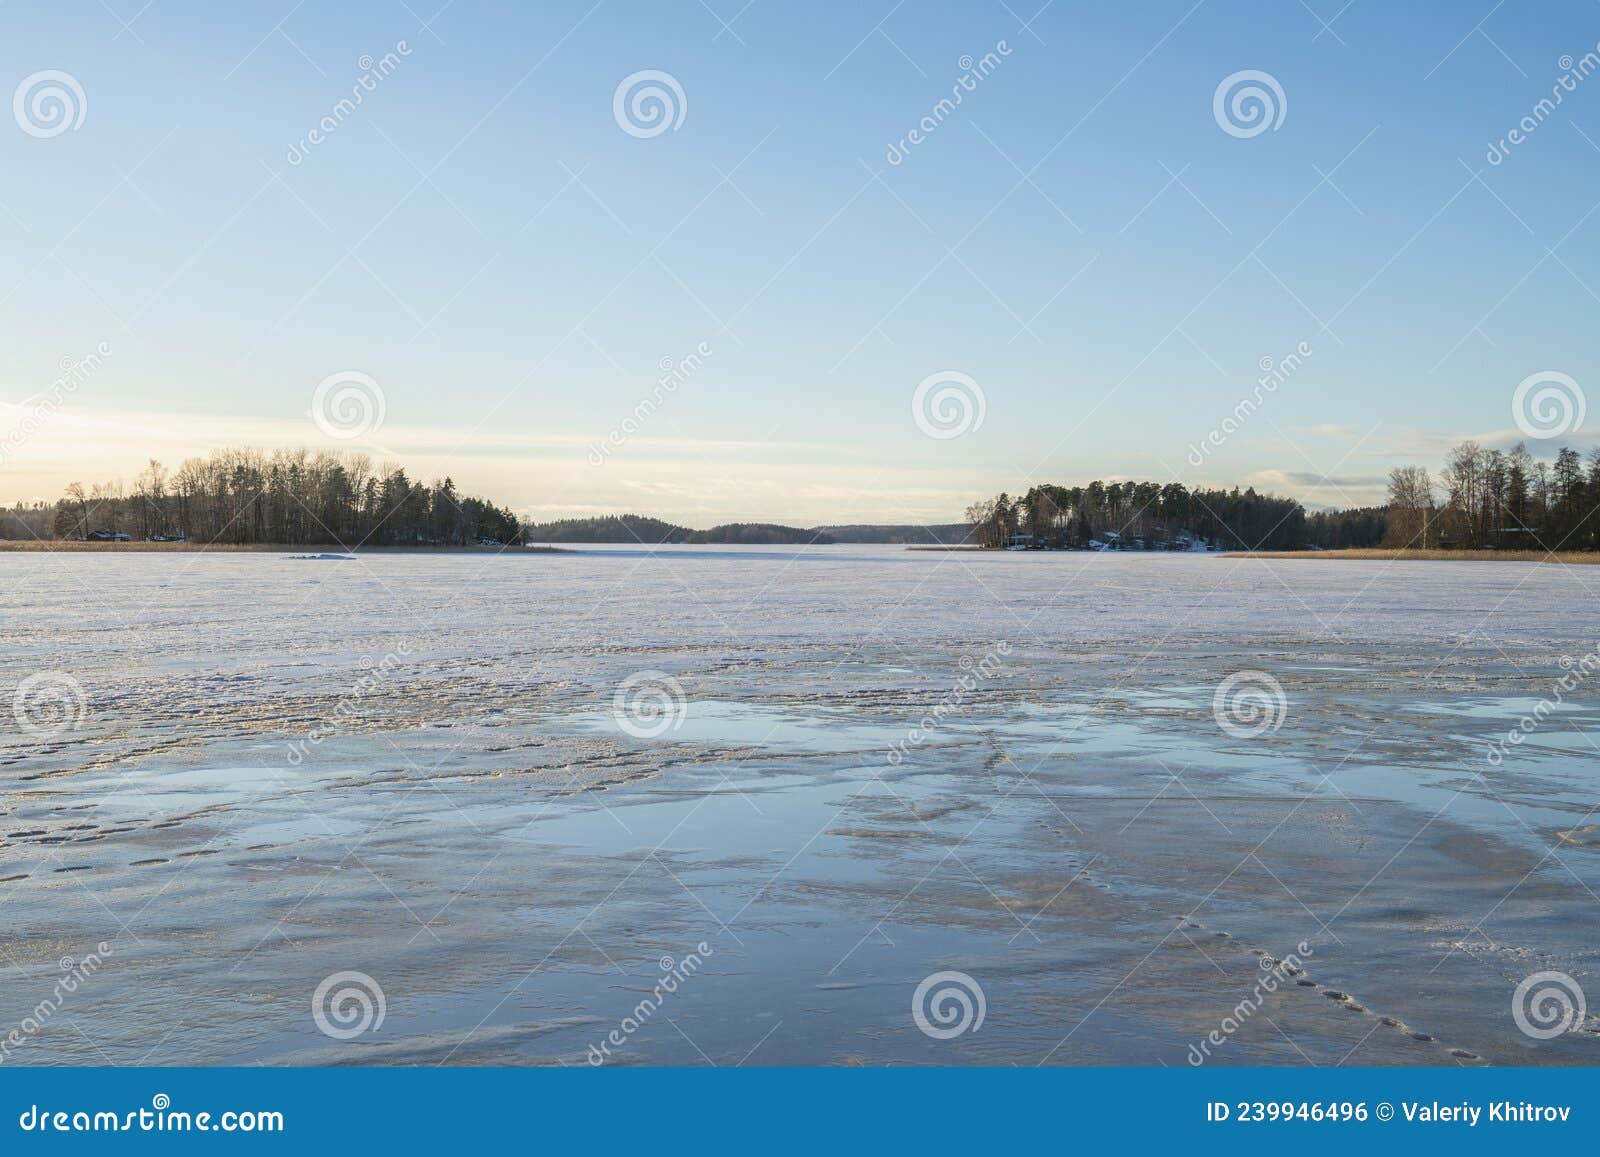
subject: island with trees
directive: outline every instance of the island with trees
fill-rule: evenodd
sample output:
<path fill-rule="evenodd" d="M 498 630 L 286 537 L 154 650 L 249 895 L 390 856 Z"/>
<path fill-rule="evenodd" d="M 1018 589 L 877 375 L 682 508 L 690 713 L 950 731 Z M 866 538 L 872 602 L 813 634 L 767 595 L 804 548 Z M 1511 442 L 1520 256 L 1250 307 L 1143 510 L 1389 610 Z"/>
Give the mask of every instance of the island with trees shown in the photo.
<path fill-rule="evenodd" d="M 552 522 L 526 525 L 522 532 L 526 542 L 555 544 L 570 543 L 662 545 L 700 544 L 779 545 L 833 544 L 836 539 L 820 531 L 767 523 L 729 523 L 698 531 L 652 518 L 630 514 L 579 519 L 565 519 Z"/>
<path fill-rule="evenodd" d="M 459 493 L 449 477 L 427 484 L 411 479 L 400 466 L 375 467 L 366 455 L 288 450 L 227 449 L 187 460 L 174 472 L 153 459 L 128 488 L 120 480 L 91 485 L 72 483 L 58 501 L 7 510 L 2 533 L 8 538 L 65 541 L 193 542 L 211 545 L 463 546 L 509 544 L 520 539 L 520 522 L 512 512 L 487 499 Z"/>
<path fill-rule="evenodd" d="M 1191 489 L 1178 482 L 1128 481 L 1094 481 L 1082 486 L 1037 485 L 1015 498 L 1005 493 L 969 506 L 966 513 L 973 543 L 988 548 L 1086 550 L 1291 550 L 1377 546 L 1383 535 L 1383 510 L 1370 508 L 1308 513 L 1298 501 L 1245 489 Z"/>

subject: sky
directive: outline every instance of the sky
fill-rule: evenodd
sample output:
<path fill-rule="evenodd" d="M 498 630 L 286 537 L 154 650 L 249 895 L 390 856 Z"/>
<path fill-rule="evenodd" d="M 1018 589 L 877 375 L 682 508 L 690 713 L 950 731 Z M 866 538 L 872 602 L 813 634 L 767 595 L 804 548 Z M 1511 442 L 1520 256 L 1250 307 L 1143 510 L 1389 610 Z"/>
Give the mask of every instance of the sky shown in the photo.
<path fill-rule="evenodd" d="M 1600 380 L 1600 75 L 1596 3 L 1154 2 L 777 3 L 773 0 L 202 4 L 187 0 L 13 1 L 0 8 L 0 95 L 14 94 L 0 143 L 0 502 L 57 497 L 69 481 L 130 480 L 151 456 L 170 466 L 223 445 L 298 446 L 363 453 L 489 496 L 534 519 L 631 511 L 685 523 L 953 522 L 975 498 L 1100 477 L 1257 486 L 1321 507 L 1380 503 L 1391 466 L 1437 462 L 1462 437 L 1507 447 L 1531 429 L 1535 451 L 1594 442 L 1582 392 Z"/>

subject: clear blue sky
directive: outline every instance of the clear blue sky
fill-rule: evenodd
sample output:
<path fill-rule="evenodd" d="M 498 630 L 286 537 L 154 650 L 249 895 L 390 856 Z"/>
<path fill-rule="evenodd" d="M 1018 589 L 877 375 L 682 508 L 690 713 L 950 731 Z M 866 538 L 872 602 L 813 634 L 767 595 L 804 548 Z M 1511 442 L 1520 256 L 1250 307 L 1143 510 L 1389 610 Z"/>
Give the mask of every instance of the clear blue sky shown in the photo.
<path fill-rule="evenodd" d="M 728 519 L 942 521 L 987 492 L 1111 476 L 1254 484 L 1331 506 L 1375 500 L 1390 465 L 1435 461 L 1452 438 L 1512 439 L 1511 392 L 1530 373 L 1561 370 L 1592 391 L 1600 379 L 1600 74 L 1583 80 L 1497 165 L 1485 156 L 1600 38 L 1600 5 L 1462 3 L 1007 3 L 475 2 L 205 4 L 184 0 L 8 3 L 0 10 L 0 96 L 43 69 L 67 72 L 83 90 L 83 123 L 49 137 L 0 117 L 0 435 L 70 361 L 108 344 L 103 363 L 0 465 L 0 498 L 54 497 L 65 480 L 130 477 L 151 453 L 175 461 L 224 443 L 366 449 L 544 516 L 630 509 L 701 526 Z M 383 425 L 356 440 L 329 439 L 308 416 L 318 382 L 346 369 L 371 375 L 385 399 Z M 969 374 L 986 401 L 982 427 L 952 439 L 926 437 L 910 413 L 916 384 L 941 370 Z M 612 97 L 623 77 L 647 68 L 671 73 L 686 98 L 678 127 L 643 140 L 618 127 Z M 1281 125 L 1249 138 L 1223 132 L 1212 112 L 1218 82 L 1247 68 L 1272 74 L 1287 99 Z M 1304 341 L 1313 353 L 1199 468 L 1186 459 L 1252 388 L 1261 358 L 1282 359 Z M 598 467 L 590 451 L 649 394 L 663 359 L 682 359 L 704 342 L 712 354 Z M 885 155 L 999 41 L 1009 52 L 899 165 Z M 407 52 L 348 115 L 334 113 L 363 70 L 404 41 Z M 338 126 L 292 165 L 289 152 L 327 115 Z"/>

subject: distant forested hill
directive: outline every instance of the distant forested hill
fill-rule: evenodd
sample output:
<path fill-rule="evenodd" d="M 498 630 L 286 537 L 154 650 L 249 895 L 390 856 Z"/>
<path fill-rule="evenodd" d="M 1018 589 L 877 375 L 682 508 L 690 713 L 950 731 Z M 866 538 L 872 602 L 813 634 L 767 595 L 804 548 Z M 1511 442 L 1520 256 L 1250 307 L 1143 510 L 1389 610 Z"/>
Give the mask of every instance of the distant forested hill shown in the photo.
<path fill-rule="evenodd" d="M 693 532 L 687 541 L 694 543 L 739 544 L 761 545 L 766 544 L 833 544 L 836 539 L 818 530 L 811 530 L 775 524 L 755 523 L 736 523 L 717 526 L 705 531 Z"/>
<path fill-rule="evenodd" d="M 763 523 L 738 523 L 721 525 L 700 532 L 652 518 L 630 515 L 583 519 L 567 519 L 524 527 L 524 540 L 529 543 L 592 543 L 649 545 L 672 544 L 831 544 L 836 540 L 815 530 Z"/>
<path fill-rule="evenodd" d="M 524 541 L 535 544 L 554 543 L 616 543 L 653 545 L 688 542 L 695 531 L 653 518 L 630 514 L 626 515 L 581 519 L 564 519 L 548 523 L 525 525 L 523 533 Z"/>
<path fill-rule="evenodd" d="M 864 524 L 819 526 L 816 530 L 824 532 L 840 543 L 873 543 L 919 545 L 960 545 L 971 540 L 972 528 L 965 523 L 928 525 L 904 524 Z"/>

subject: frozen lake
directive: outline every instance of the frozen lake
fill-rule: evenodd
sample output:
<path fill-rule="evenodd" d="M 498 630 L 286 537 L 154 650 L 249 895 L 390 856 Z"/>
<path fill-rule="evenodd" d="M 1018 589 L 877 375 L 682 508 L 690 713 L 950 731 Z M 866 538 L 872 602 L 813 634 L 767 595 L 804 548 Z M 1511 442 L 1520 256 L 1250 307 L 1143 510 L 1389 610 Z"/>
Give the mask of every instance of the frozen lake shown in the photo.
<path fill-rule="evenodd" d="M 1 555 L 0 1034 L 8 1064 L 1192 1064 L 1197 1056 L 1213 1064 L 1589 1064 L 1600 1060 L 1595 1018 L 1546 1039 L 1524 1032 L 1512 1012 L 1517 985 L 1536 972 L 1566 973 L 1600 1006 L 1600 781 L 1595 740 L 1600 567 L 1258 560 L 1186 555 L 969 554 L 842 547 L 598 549 L 555 555 L 368 554 L 352 561 L 257 554 Z M 924 980 L 968 1000 L 913 1003 Z M 364 992 L 369 1005 L 329 996 L 313 1016 L 317 989 Z M 1526 715 L 1534 723 L 1519 743 L 1492 749 Z"/>

